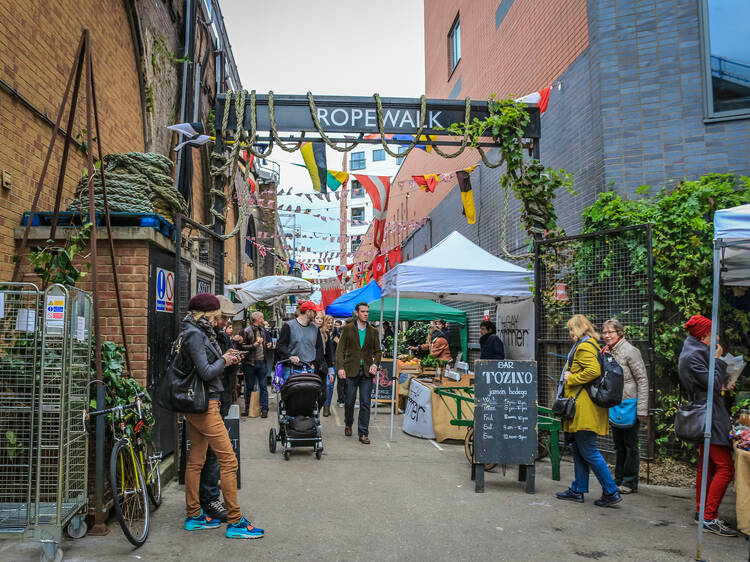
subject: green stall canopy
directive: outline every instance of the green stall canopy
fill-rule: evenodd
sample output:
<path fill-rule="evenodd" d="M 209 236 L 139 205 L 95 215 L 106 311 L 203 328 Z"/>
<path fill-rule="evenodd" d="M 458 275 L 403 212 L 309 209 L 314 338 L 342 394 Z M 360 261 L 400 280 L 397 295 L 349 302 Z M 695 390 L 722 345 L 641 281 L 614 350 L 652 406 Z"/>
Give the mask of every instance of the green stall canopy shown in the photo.
<path fill-rule="evenodd" d="M 465 362 L 468 358 L 467 341 L 467 316 L 465 311 L 450 307 L 430 300 L 422 299 L 401 298 L 399 308 L 399 320 L 408 321 L 429 321 L 439 318 L 459 324 L 462 350 L 462 358 Z M 395 321 L 396 298 L 384 298 L 383 303 L 383 320 L 388 321 Z M 369 303 L 371 321 L 379 320 L 381 300 L 375 300 Z"/>

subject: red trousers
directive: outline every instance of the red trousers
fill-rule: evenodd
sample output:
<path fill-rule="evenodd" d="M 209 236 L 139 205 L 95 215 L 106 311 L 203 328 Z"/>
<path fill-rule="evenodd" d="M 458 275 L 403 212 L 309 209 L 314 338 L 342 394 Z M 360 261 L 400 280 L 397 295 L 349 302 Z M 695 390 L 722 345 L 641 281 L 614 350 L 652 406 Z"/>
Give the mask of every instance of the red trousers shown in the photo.
<path fill-rule="evenodd" d="M 719 506 L 727 488 L 734 476 L 734 465 L 731 454 L 730 446 L 711 444 L 709 450 L 706 503 L 704 520 L 709 521 L 717 518 Z M 700 451 L 696 487 L 696 512 L 700 510 L 701 484 L 704 452 L 704 445 L 700 444 Z"/>

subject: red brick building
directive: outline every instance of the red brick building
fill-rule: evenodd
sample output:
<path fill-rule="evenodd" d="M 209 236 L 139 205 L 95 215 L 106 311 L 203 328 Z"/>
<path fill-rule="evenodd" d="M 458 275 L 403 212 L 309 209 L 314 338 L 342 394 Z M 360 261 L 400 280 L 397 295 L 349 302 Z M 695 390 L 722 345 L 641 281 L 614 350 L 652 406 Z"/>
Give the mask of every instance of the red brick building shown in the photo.
<path fill-rule="evenodd" d="M 0 170 L 6 186 L 0 189 L 0 280 L 10 280 L 21 234 L 21 218 L 31 205 L 81 33 L 86 28 L 90 33 L 103 151 L 107 153 L 152 152 L 169 157 L 175 164 L 173 174 L 177 176 L 178 153 L 173 150 L 180 138 L 165 127 L 181 120 L 203 122 L 210 131 L 216 94 L 241 87 L 228 41 L 219 42 L 225 32 L 217 0 L 174 2 L 155 0 L 124 2 L 118 0 L 8 1 L 0 3 Z M 114 228 L 115 253 L 133 377 L 148 384 L 161 372 L 178 320 L 175 313 L 157 312 L 153 304 L 157 267 L 175 270 L 175 240 L 154 229 L 125 227 Z M 272 230 L 277 220 L 273 211 L 254 209 L 237 234 L 215 252 L 205 231 L 184 229 L 181 240 L 182 274 L 176 281 L 175 296 L 184 313 L 188 298 L 200 289 L 221 293 L 225 283 L 238 283 L 273 270 L 273 259 L 246 255 L 244 237 L 249 228 Z M 181 151 L 187 162 L 175 186 L 187 197 L 190 218 L 203 225 L 212 225 L 210 161 L 211 145 Z M 118 342 L 122 341 L 107 240 L 98 245 L 102 337 Z M 68 208 L 87 161 L 80 142 L 86 138 L 86 105 L 83 85 L 71 133 L 74 139 L 63 184 L 62 209 Z M 60 129 L 37 211 L 53 211 L 65 132 Z M 30 245 L 42 245 L 49 236 L 49 227 L 32 227 Z M 230 201 L 225 232 L 232 231 L 240 214 L 236 201 Z M 257 175 L 260 190 L 274 190 L 278 177 Z M 22 269 L 25 281 L 39 282 L 25 258 Z M 60 228 L 58 234 L 60 245 L 70 229 Z M 78 287 L 90 290 L 89 277 L 85 277 Z M 99 239 L 106 238 L 105 228 L 98 231 Z M 67 127 L 67 111 L 60 127 Z M 235 187 L 243 188 L 237 176 Z"/>
<path fill-rule="evenodd" d="M 637 198 L 636 187 L 645 184 L 657 186 L 711 172 L 750 172 L 750 71 L 733 71 L 738 77 L 723 75 L 716 68 L 750 68 L 746 49 L 724 54 L 734 36 L 736 45 L 744 44 L 730 14 L 748 9 L 743 1 L 679 0 L 636 2 L 581 0 L 424 0 L 426 93 L 429 98 L 471 99 L 483 100 L 493 93 L 501 97 L 526 95 L 553 84 L 548 110 L 542 118 L 541 159 L 545 165 L 571 172 L 578 196 L 559 193 L 555 203 L 560 224 L 570 234 L 580 232 L 582 211 L 603 191 L 609 189 Z M 413 257 L 456 228 L 493 253 L 499 254 L 498 173 L 481 166 L 471 175 L 480 219 L 474 228 L 461 219 L 455 179 L 440 182 L 435 193 L 429 194 L 409 186 L 412 175 L 453 172 L 480 161 L 477 152 L 469 151 L 453 160 L 415 150 L 407 157 L 393 184 L 388 221 L 429 217 L 431 222 L 416 235 L 403 231 L 389 233 L 384 248 L 410 240 L 404 247 L 405 257 Z M 524 247 L 527 241 L 517 227 L 520 208 L 514 199 L 507 233 L 511 246 Z M 368 239 L 355 261 L 367 261 L 374 253 Z"/>

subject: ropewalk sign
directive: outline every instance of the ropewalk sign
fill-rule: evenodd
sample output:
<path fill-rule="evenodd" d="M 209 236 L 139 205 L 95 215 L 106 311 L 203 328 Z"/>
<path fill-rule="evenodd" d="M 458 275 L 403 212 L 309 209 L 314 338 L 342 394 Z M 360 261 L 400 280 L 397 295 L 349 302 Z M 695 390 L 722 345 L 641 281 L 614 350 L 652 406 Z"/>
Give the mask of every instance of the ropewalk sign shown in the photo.
<path fill-rule="evenodd" d="M 314 98 L 314 106 L 319 124 L 327 133 L 370 135 L 379 133 L 377 101 L 370 97 L 318 96 Z M 317 133 L 309 97 L 298 95 L 273 95 L 275 129 L 283 141 L 300 140 L 299 132 Z M 387 134 L 415 135 L 420 127 L 422 103 L 419 98 L 381 98 L 383 132 Z M 443 129 L 454 123 L 464 123 L 466 116 L 466 102 L 462 100 L 446 100 L 426 99 L 423 135 L 447 135 Z M 257 95 L 255 100 L 257 141 L 266 141 L 271 138 L 263 133 L 272 129 L 268 95 Z M 540 138 L 540 115 L 538 107 L 531 105 L 527 108 L 530 119 L 524 131 L 524 138 Z M 488 101 L 471 101 L 471 119 L 484 119 L 489 116 Z M 221 130 L 227 95 L 219 94 L 216 101 L 216 129 Z M 250 131 L 252 126 L 249 95 L 246 100 L 243 128 Z M 233 131 L 236 126 L 235 97 L 231 100 L 228 129 Z M 380 137 L 370 138 L 358 138 L 357 142 L 380 143 Z M 459 145 L 459 142 L 440 140 L 439 145 Z M 331 139 L 351 143 L 351 138 Z M 489 138 L 484 146 L 494 146 Z M 399 142 L 407 144 L 412 139 L 406 139 Z"/>

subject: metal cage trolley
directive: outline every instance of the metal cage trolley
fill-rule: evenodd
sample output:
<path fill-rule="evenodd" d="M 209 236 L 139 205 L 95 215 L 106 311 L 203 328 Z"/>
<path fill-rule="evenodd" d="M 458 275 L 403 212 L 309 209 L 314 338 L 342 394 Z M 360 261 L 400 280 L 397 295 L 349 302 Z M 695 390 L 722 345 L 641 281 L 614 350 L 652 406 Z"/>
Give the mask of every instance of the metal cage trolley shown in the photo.
<path fill-rule="evenodd" d="M 86 532 L 88 436 L 81 427 L 78 414 L 88 403 L 88 383 L 91 371 L 92 333 L 91 329 L 92 299 L 86 292 L 56 284 L 41 292 L 35 285 L 27 283 L 0 283 L 0 482 L 0 537 L 20 536 L 27 540 L 41 542 L 45 559 L 62 559 L 60 546 L 64 528 L 72 538 L 81 538 Z"/>

